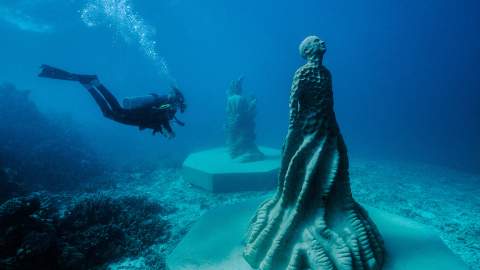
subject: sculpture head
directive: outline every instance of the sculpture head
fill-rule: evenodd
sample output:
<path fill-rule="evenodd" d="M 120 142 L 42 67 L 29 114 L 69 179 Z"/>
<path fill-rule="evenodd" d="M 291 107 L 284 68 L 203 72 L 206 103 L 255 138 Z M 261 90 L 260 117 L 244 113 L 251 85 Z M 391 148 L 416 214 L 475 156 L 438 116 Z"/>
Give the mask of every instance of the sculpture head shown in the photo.
<path fill-rule="evenodd" d="M 326 52 L 326 43 L 318 37 L 316 36 L 309 36 L 303 40 L 299 47 L 300 55 L 305 59 L 309 61 L 321 61 L 325 52 Z"/>
<path fill-rule="evenodd" d="M 230 87 L 228 91 L 228 94 L 229 96 L 234 95 L 241 95 L 242 93 L 243 87 L 244 76 L 241 76 L 240 78 L 231 82 Z"/>

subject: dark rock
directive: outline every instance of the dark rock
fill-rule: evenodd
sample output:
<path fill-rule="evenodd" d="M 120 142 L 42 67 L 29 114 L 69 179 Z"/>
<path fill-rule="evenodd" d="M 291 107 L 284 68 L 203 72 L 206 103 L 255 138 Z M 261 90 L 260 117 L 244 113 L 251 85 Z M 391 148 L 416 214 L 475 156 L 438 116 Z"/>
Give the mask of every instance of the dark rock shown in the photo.
<path fill-rule="evenodd" d="M 55 269 L 55 258 L 58 251 L 56 245 L 57 241 L 56 232 L 54 225 L 46 219 L 40 215 L 41 201 L 39 197 L 33 196 L 13 198 L 0 205 L 0 269 Z"/>
<path fill-rule="evenodd" d="M 40 200 L 36 197 L 17 197 L 9 200 L 1 205 L 0 206 L 0 227 L 5 227 L 17 224 L 21 224 L 31 219 L 30 215 L 31 215 L 40 208 Z"/>
<path fill-rule="evenodd" d="M 24 182 L 28 187 L 40 186 L 45 189 L 57 190 L 75 187 L 89 179 L 99 175 L 103 172 L 102 165 L 92 150 L 75 129 L 71 119 L 56 119 L 48 118 L 39 111 L 29 97 L 29 91 L 21 91 L 11 84 L 0 84 L 0 113 L 1 117 L 0 134 L 0 168 L 8 168 L 15 173 L 15 178 L 10 180 L 16 183 Z M 4 173 L 0 178 L 5 177 Z"/>
<path fill-rule="evenodd" d="M 20 184 L 14 181 L 14 172 L 12 172 L 12 170 L 0 167 L 0 204 L 11 198 L 24 195 L 26 193 L 26 189 Z"/>
<path fill-rule="evenodd" d="M 80 270 L 87 269 L 87 262 L 83 253 L 81 252 L 75 247 L 65 244 L 64 245 L 60 247 L 61 253 L 58 258 L 58 267 L 59 269 L 70 270 Z"/>

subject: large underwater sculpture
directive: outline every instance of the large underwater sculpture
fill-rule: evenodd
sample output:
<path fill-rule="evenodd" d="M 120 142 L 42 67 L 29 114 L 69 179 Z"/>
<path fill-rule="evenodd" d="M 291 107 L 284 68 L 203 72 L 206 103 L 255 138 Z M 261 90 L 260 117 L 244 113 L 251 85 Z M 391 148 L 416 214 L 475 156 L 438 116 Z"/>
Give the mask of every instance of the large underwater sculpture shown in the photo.
<path fill-rule="evenodd" d="M 251 223 L 247 236 L 244 257 L 253 268 L 265 270 L 287 269 L 291 270 L 310 269 L 380 269 L 384 259 L 384 252 L 382 239 L 376 227 L 364 209 L 354 200 L 350 189 L 347 150 L 336 120 L 333 105 L 332 81 L 330 73 L 322 63 L 323 55 L 326 50 L 325 43 L 315 36 L 309 36 L 300 44 L 300 53 L 308 62 L 296 71 L 293 81 L 290 100 L 290 119 L 288 132 L 285 143 L 279 178 L 279 186 L 275 196 L 261 205 Z"/>
<path fill-rule="evenodd" d="M 435 230 L 410 219 L 388 213 L 368 206 L 362 207 L 354 200 L 350 189 L 347 150 L 335 118 L 330 72 L 321 64 L 326 45 L 317 37 L 312 36 L 305 39 L 300 46 L 300 54 L 309 61 L 296 72 L 291 91 L 289 129 L 283 151 L 277 192 L 273 198 L 262 197 L 212 210 L 207 213 L 194 225 L 167 259 L 167 264 L 170 270 L 215 270 L 224 269 L 247 270 L 405 270 L 468 270 L 467 266 L 444 244 Z"/>
<path fill-rule="evenodd" d="M 226 130 L 226 145 L 229 151 L 230 157 L 233 159 L 238 158 L 242 162 L 249 162 L 261 160 L 264 156 L 255 143 L 255 127 L 256 105 L 256 99 L 252 97 L 249 98 L 242 95 L 243 89 L 243 83 L 244 77 L 242 77 L 237 80 L 232 81 L 229 89 L 227 93 L 228 95 L 226 113 L 227 117 L 225 126 Z"/>

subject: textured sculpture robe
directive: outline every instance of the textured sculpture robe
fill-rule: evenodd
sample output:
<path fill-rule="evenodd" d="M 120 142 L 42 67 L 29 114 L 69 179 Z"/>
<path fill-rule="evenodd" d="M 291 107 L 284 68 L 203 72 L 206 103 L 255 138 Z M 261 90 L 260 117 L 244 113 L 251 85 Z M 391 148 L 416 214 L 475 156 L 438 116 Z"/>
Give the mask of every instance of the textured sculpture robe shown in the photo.
<path fill-rule="evenodd" d="M 279 177 L 279 186 L 275 196 L 261 205 L 251 222 L 247 236 L 244 257 L 253 268 L 262 270 L 349 269 L 380 269 L 384 258 L 383 243 L 376 227 L 363 209 L 352 197 L 349 180 L 347 149 L 336 121 L 333 105 L 332 83 L 330 72 L 321 64 L 326 45 L 319 38 L 311 36 L 307 38 L 300 47 L 301 53 L 309 62 L 296 71 L 291 90 L 289 127 L 283 151 L 283 157 Z"/>

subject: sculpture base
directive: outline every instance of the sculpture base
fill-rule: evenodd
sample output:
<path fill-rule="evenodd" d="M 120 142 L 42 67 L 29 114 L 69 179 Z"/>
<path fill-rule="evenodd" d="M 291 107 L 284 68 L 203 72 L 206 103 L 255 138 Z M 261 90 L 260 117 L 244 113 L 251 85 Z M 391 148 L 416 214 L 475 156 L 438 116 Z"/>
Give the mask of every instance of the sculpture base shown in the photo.
<path fill-rule="evenodd" d="M 274 189 L 277 184 L 277 175 L 281 160 L 281 150 L 264 147 L 259 147 L 260 151 L 265 154 L 265 159 L 253 162 L 241 162 L 240 160 L 230 158 L 227 148 L 218 148 L 196 153 L 189 155 L 183 164 L 183 174 L 186 180 L 195 186 L 214 192 L 233 192 Z"/>
<path fill-rule="evenodd" d="M 167 259 L 167 264 L 170 270 L 220 270 L 224 269 L 247 270 L 253 270 L 244 260 L 242 256 L 243 248 L 242 241 L 247 229 L 249 221 L 264 198 L 235 205 L 218 208 L 209 212 L 199 220 Z M 387 257 L 383 270 L 468 270 L 467 266 L 444 244 L 432 228 L 402 217 L 391 214 L 372 208 L 366 207 L 372 220 L 376 223 L 385 242 Z"/>

